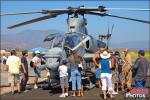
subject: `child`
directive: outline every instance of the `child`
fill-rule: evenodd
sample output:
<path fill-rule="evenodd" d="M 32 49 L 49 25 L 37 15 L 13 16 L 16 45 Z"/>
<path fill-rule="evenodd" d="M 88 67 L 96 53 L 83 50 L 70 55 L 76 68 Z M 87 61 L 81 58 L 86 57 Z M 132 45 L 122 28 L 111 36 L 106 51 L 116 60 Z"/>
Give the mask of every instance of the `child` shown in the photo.
<path fill-rule="evenodd" d="M 68 86 L 69 88 L 68 83 L 68 69 L 66 65 L 67 63 L 64 59 L 61 66 L 60 65 L 58 69 L 60 78 L 60 83 L 62 90 L 62 94 L 58 97 L 64 97 L 68 96 Z M 65 87 L 66 89 L 66 94 L 65 91 Z"/>

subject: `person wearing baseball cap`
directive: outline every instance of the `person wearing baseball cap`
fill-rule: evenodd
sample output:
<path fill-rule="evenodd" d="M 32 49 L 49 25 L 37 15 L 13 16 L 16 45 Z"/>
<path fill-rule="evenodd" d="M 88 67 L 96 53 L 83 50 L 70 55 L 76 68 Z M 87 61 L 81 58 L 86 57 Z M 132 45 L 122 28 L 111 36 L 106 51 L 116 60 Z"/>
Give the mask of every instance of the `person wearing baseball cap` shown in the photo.
<path fill-rule="evenodd" d="M 145 56 L 145 51 L 144 50 L 140 50 L 138 51 L 139 57 L 141 56 Z"/>
<path fill-rule="evenodd" d="M 143 50 L 139 50 L 138 53 L 138 58 L 137 58 L 133 67 L 134 77 L 135 83 L 135 87 L 138 88 L 145 88 L 146 80 L 147 80 L 147 76 L 149 64 L 148 60 L 144 57 L 145 55 L 145 51 Z"/>
<path fill-rule="evenodd" d="M 42 53 L 38 50 L 34 52 L 36 53 L 34 54 L 38 54 Z"/>
<path fill-rule="evenodd" d="M 37 89 L 38 88 L 37 84 L 39 76 L 40 78 L 41 76 L 41 72 L 42 70 L 46 70 L 47 71 L 47 75 L 51 74 L 50 73 L 47 65 L 46 64 L 42 64 L 42 62 L 46 63 L 46 59 L 45 61 L 41 56 L 40 58 L 40 52 L 38 49 L 36 52 L 35 50 L 35 55 L 32 60 L 33 64 L 34 71 L 36 76 L 34 83 L 34 89 Z"/>

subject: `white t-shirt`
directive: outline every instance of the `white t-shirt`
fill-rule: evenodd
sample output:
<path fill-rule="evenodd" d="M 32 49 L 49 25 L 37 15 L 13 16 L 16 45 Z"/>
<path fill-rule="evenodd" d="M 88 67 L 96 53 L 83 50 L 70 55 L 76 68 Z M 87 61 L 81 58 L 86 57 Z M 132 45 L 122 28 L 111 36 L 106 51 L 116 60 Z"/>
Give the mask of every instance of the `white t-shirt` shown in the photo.
<path fill-rule="evenodd" d="M 6 62 L 6 63 L 9 67 L 8 73 L 9 72 L 13 74 L 19 74 L 20 72 L 21 61 L 19 57 L 12 55 L 14 56 L 9 56 Z"/>
<path fill-rule="evenodd" d="M 68 69 L 66 65 L 61 65 L 61 67 L 60 65 L 58 69 L 59 73 L 59 76 L 62 77 L 68 76 Z"/>
<path fill-rule="evenodd" d="M 39 57 L 35 56 L 32 60 L 32 62 L 36 63 L 38 66 L 41 66 L 41 59 Z"/>

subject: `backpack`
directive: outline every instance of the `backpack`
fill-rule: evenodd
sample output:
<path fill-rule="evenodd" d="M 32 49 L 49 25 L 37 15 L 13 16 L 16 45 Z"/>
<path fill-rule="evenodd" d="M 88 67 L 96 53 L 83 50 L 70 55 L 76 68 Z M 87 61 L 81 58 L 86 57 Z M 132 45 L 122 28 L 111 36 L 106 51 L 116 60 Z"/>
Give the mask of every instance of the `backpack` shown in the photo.
<path fill-rule="evenodd" d="M 33 64 L 34 63 L 31 59 L 30 63 L 30 67 L 33 68 L 34 67 Z"/>

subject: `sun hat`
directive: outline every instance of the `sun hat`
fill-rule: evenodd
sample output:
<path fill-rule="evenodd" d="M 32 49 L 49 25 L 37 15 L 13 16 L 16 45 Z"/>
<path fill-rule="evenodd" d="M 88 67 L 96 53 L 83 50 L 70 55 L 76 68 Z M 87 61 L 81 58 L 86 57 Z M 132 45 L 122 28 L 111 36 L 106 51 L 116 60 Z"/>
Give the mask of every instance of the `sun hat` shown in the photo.
<path fill-rule="evenodd" d="M 106 59 L 110 58 L 111 55 L 106 51 L 104 51 L 104 52 L 100 54 L 100 56 L 102 59 Z"/>
<path fill-rule="evenodd" d="M 37 54 L 39 53 L 40 55 L 40 51 L 38 50 L 34 52 Z"/>

